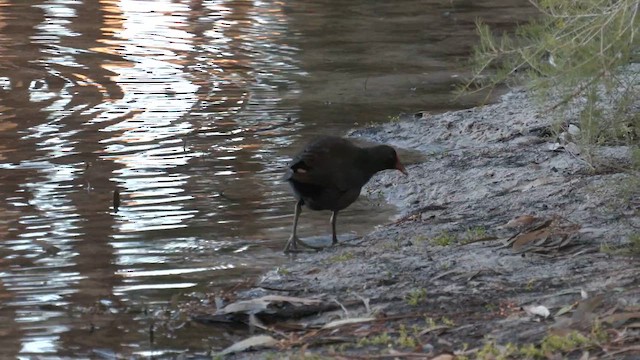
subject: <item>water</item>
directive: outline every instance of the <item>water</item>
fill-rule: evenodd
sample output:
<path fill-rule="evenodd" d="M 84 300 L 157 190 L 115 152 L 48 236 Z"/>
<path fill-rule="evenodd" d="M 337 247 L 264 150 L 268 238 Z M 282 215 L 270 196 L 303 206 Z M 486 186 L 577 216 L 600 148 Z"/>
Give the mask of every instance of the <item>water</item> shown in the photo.
<path fill-rule="evenodd" d="M 199 354 L 228 345 L 230 333 L 244 329 L 217 329 L 187 322 L 181 309 L 208 299 L 212 293 L 248 285 L 257 275 L 289 260 L 280 253 L 289 234 L 294 201 L 281 178 L 284 165 L 297 148 L 315 134 L 342 134 L 352 127 L 384 121 L 400 112 L 441 111 L 474 105 L 476 99 L 454 100 L 451 90 L 465 70 L 460 64 L 475 41 L 474 20 L 480 16 L 497 29 L 506 29 L 534 14 L 526 0 L 439 1 L 319 1 L 75 0 L 0 0 L 0 196 L 6 200 L 0 204 L 0 357 L 53 357 L 168 356 L 179 353 Z M 341 233 L 361 234 L 391 219 L 395 209 L 364 198 L 339 216 L 338 228 Z M 300 226 L 302 236 L 329 234 L 329 214 L 304 212 Z M 121 204 L 117 213 L 112 207 L 114 190 L 120 192 Z"/>

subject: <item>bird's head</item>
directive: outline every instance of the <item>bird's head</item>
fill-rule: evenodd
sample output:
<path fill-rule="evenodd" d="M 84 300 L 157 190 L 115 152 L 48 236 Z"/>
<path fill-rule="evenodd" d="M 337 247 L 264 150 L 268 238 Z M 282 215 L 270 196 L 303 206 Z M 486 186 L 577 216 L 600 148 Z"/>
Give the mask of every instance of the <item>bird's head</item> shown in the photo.
<path fill-rule="evenodd" d="M 401 172 L 405 175 L 409 175 L 406 169 L 400 160 L 398 155 L 394 148 L 390 146 L 386 145 L 381 145 L 374 148 L 374 150 L 378 158 L 382 160 L 382 163 L 383 169 L 393 169 L 397 170 Z"/>

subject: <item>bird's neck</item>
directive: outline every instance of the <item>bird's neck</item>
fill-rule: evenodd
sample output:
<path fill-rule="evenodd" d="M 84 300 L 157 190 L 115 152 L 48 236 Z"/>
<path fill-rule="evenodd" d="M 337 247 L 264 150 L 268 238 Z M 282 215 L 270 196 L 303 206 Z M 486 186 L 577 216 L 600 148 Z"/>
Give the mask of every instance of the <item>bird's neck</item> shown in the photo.
<path fill-rule="evenodd" d="M 383 148 L 379 146 L 374 146 L 376 147 L 363 148 L 361 152 L 361 162 L 363 170 L 369 178 L 378 172 L 387 169 L 387 167 L 382 159 L 384 159 L 384 152 Z"/>

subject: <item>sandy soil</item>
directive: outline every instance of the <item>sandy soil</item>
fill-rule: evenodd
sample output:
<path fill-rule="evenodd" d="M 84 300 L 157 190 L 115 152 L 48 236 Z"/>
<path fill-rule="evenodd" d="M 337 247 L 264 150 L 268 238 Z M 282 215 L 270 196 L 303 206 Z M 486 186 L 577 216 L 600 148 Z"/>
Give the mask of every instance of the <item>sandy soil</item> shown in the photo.
<path fill-rule="evenodd" d="M 629 254 L 630 239 L 638 235 L 640 199 L 635 176 L 623 169 L 631 160 L 631 150 L 623 146 L 603 146 L 591 149 L 592 156 L 578 146 L 580 137 L 577 117 L 565 119 L 566 132 L 558 138 L 550 128 L 555 121 L 533 105 L 525 91 L 515 91 L 504 96 L 498 104 L 436 115 L 421 114 L 405 116 L 383 126 L 355 130 L 349 135 L 389 144 L 423 154 L 423 160 L 408 165 L 409 177 L 390 171 L 374 177 L 362 194 L 397 205 L 402 213 L 397 220 L 366 235 L 321 252 L 295 255 L 289 265 L 266 274 L 253 289 L 240 295 L 245 299 L 274 294 L 319 300 L 323 305 L 302 313 L 286 302 L 268 304 L 269 311 L 257 311 L 257 333 L 269 336 L 266 349 L 229 355 L 238 358 L 409 358 L 468 359 L 514 358 L 639 359 L 640 349 L 640 257 Z M 356 319 L 350 324 L 330 322 L 341 319 Z"/>

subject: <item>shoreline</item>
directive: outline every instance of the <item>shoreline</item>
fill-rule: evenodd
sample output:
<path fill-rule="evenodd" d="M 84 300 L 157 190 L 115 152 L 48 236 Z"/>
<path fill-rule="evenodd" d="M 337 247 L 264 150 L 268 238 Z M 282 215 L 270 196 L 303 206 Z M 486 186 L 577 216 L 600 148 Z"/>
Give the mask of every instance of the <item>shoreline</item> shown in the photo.
<path fill-rule="evenodd" d="M 543 348 L 550 334 L 589 333 L 597 322 L 618 330 L 603 317 L 609 313 L 628 313 L 640 307 L 640 258 L 616 252 L 640 226 L 633 204 L 624 203 L 618 196 L 632 176 L 616 165 L 631 162 L 631 149 L 623 146 L 600 146 L 594 150 L 594 162 L 586 163 L 568 133 L 563 144 L 551 135 L 552 119 L 536 110 L 525 91 L 512 91 L 495 104 L 435 115 L 403 116 L 397 122 L 351 131 L 350 136 L 423 153 L 425 160 L 407 164 L 408 178 L 388 171 L 376 176 L 364 188 L 361 196 L 383 199 L 399 207 L 400 218 L 358 239 L 342 242 L 339 246 L 316 253 L 298 254 L 291 262 L 264 275 L 255 288 L 239 295 L 242 300 L 274 294 L 314 300 L 315 310 L 300 315 L 300 304 L 285 301 L 269 302 L 263 311 L 253 311 L 260 320 L 257 326 L 270 341 L 253 345 L 267 349 L 237 353 L 230 358 L 368 358 L 373 354 L 382 357 L 432 358 L 454 354 L 459 358 L 479 358 L 483 351 L 503 355 L 513 351 L 523 356 L 526 347 Z M 522 309 L 529 305 L 542 306 L 552 315 L 545 316 Z M 584 352 L 576 350 L 563 355 L 579 358 Z M 337 320 L 345 321 L 337 327 L 325 328 Z M 617 357 L 638 356 L 638 350 Z M 629 330 L 639 336 L 638 327 Z"/>

